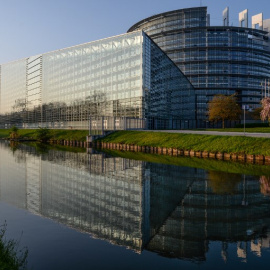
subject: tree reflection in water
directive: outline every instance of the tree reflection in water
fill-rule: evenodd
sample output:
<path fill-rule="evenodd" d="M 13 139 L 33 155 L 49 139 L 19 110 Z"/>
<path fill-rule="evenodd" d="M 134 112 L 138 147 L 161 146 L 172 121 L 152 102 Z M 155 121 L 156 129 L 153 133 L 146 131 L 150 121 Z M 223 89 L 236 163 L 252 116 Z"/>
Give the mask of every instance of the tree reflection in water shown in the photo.
<path fill-rule="evenodd" d="M 265 195 L 270 196 L 270 177 L 268 176 L 261 176 L 260 179 L 260 185 L 261 193 Z"/>
<path fill-rule="evenodd" d="M 219 194 L 233 194 L 235 193 L 237 189 L 237 185 L 242 181 L 241 176 L 240 174 L 229 173 L 216 171 L 209 171 L 208 174 L 210 182 L 211 183 L 209 183 L 214 193 Z"/>

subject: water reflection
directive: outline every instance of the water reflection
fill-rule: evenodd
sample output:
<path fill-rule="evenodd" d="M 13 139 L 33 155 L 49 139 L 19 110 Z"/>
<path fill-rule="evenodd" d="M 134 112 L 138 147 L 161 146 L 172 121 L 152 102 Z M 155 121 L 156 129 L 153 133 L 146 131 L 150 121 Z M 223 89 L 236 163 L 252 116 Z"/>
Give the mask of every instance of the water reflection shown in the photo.
<path fill-rule="evenodd" d="M 240 260 L 246 261 L 248 251 L 260 257 L 263 249 L 269 248 L 270 203 L 269 190 L 269 177 L 263 176 L 252 176 L 230 173 L 223 173 L 195 168 L 153 163 L 110 156 L 104 153 L 76 153 L 52 150 L 41 153 L 32 147 L 23 145 L 16 146 L 16 151 L 10 151 L 8 144 L 0 143 L 0 200 L 6 202 L 34 213 L 54 220 L 98 238 L 103 239 L 117 245 L 121 245 L 140 253 L 145 249 L 167 257 L 201 261 L 205 261 L 211 241 L 221 241 L 220 253 L 225 262 L 228 258 L 228 250 L 232 243 L 237 243 L 236 253 Z"/>
<path fill-rule="evenodd" d="M 261 188 L 261 192 L 262 194 L 270 196 L 270 177 L 268 176 L 261 176 L 260 178 Z"/>

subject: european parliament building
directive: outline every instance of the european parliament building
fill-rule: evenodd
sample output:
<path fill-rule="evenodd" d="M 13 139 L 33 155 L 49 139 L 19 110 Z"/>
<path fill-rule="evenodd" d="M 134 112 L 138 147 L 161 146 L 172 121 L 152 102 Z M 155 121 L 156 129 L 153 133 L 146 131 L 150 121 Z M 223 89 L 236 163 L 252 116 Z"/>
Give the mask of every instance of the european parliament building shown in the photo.
<path fill-rule="evenodd" d="M 144 19 L 133 25 L 128 31 L 142 30 L 149 35 L 152 39 L 177 65 L 180 69 L 187 77 L 195 88 L 196 100 L 196 105 L 197 127 L 202 127 L 206 126 L 208 103 L 214 95 L 221 94 L 228 95 L 237 94 L 239 104 L 244 105 L 251 111 L 259 107 L 262 97 L 269 94 L 270 64 L 270 44 L 269 40 L 270 24 L 270 19 L 264 19 L 262 13 L 252 16 L 250 28 L 248 10 L 240 11 L 237 26 L 231 26 L 229 19 L 229 7 L 223 11 L 222 26 L 210 26 L 210 16 L 207 11 L 207 7 L 197 7 L 171 11 L 155 15 Z"/>
<path fill-rule="evenodd" d="M 1 65 L 0 96 L 0 122 L 1 128 L 8 128 L 14 125 L 21 128 L 35 128 L 39 127 L 88 129 L 90 118 L 106 117 L 106 121 L 113 119 L 113 125 L 117 126 L 121 118 L 140 119 L 145 123 L 140 128 L 153 128 L 153 126 L 161 128 L 170 128 L 173 119 L 177 119 L 179 124 L 195 119 L 195 98 L 194 89 L 192 85 L 175 64 L 142 30 L 130 33 L 30 57 L 13 62 Z M 163 121 L 151 121 L 161 117 Z"/>
<path fill-rule="evenodd" d="M 34 56 L 9 63 L 0 66 L 0 128 L 8 128 L 15 125 L 21 128 L 34 128 L 38 127 L 87 129 L 89 127 L 98 129 L 98 122 L 101 117 L 104 129 L 146 128 L 151 129 L 182 129 L 208 126 L 208 102 L 217 94 L 237 94 L 239 104 L 243 105 L 251 111 L 259 107 L 261 99 L 269 94 L 270 76 L 270 19 L 264 21 L 262 13 L 252 17 L 252 27 L 249 26 L 247 9 L 239 13 L 239 26 L 232 26 L 229 22 L 229 8 L 223 11 L 222 26 L 210 26 L 210 16 L 207 12 L 207 6 L 170 11 L 155 15 L 140 21 L 132 26 L 126 34 Z"/>

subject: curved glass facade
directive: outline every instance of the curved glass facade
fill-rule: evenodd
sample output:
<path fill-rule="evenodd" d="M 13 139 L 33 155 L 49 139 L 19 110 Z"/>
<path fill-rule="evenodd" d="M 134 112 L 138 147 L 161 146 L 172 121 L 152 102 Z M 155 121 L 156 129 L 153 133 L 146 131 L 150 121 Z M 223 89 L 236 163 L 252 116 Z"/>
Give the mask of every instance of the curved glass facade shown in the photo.
<path fill-rule="evenodd" d="M 270 53 L 268 37 L 268 32 L 260 30 L 248 28 L 227 26 L 207 26 L 209 24 L 206 7 L 177 10 L 156 15 L 143 20 L 131 27 L 128 31 L 141 30 L 145 31 L 155 42 L 178 66 L 194 86 L 197 99 L 197 120 L 206 120 L 207 102 L 217 94 L 224 94 L 228 95 L 237 93 L 240 105 L 248 105 L 250 109 L 258 108 L 263 93 L 262 89 L 265 83 L 270 77 Z"/>
<path fill-rule="evenodd" d="M 157 45 L 142 31 L 134 32 L 59 50 L 1 65 L 0 94 L 0 126 L 7 128 L 13 125 L 26 128 L 46 127 L 53 128 L 88 128 L 89 117 L 123 117 L 147 119 L 162 117 L 166 119 L 182 119 L 195 120 L 195 99 L 194 88 L 179 69 Z M 193 103 L 193 109 L 188 105 Z"/>

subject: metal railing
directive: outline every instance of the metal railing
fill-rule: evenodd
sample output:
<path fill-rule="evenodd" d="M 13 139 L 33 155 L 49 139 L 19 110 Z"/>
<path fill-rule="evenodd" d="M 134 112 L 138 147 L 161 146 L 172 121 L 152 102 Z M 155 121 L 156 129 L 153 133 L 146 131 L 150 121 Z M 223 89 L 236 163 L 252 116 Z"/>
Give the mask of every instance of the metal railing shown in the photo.
<path fill-rule="evenodd" d="M 102 135 L 107 132 L 111 131 L 124 130 L 140 130 L 147 129 L 147 120 L 142 118 L 117 117 L 112 117 L 102 116 L 100 117 L 90 117 L 89 120 L 89 134 L 98 135 Z"/>

